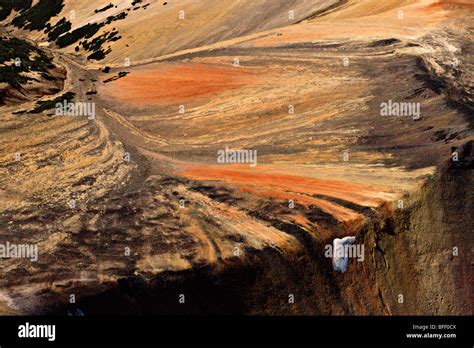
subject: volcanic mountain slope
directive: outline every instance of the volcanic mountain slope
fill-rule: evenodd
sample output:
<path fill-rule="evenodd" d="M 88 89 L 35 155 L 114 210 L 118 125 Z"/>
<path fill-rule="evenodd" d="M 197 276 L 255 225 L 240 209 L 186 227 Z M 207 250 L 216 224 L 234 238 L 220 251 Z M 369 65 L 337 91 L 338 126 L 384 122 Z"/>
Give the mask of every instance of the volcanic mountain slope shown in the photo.
<path fill-rule="evenodd" d="M 61 92 L 42 99 L 52 101 L 71 92 L 75 102 L 94 102 L 96 118 L 54 116 L 54 110 L 34 113 L 42 104 L 32 102 L 1 108 L 1 241 L 38 244 L 38 262 L 22 259 L 1 260 L 0 299 L 5 312 L 42 313 L 67 310 L 71 293 L 77 295 L 77 308 L 88 313 L 117 311 L 123 313 L 227 312 L 297 314 L 472 314 L 472 273 L 470 265 L 472 238 L 472 5 L 467 1 L 220 1 L 116 2 L 58 1 L 56 13 L 46 20 L 46 32 L 35 29 L 34 6 L 41 6 L 41 0 L 22 9 L 11 9 L 2 23 L 10 35 L 34 41 L 68 73 Z M 365 262 L 351 260 L 348 273 L 337 274 L 324 254 L 325 246 L 347 235 L 366 245 Z M 257 163 L 219 164 L 217 153 L 225 149 L 257 151 Z M 412 103 L 420 106 L 420 114 L 381 116 L 382 103 Z M 190 302 L 180 307 L 177 295 L 185 293 Z M 297 302 L 288 304 L 288 294 L 296 294 Z"/>
<path fill-rule="evenodd" d="M 296 23 L 310 16 L 315 15 L 343 1 L 331 0 L 316 1 L 302 0 L 279 1 L 267 0 L 251 1 L 253 0 L 193 1 L 181 0 L 165 1 L 126 0 L 116 1 L 103 0 L 95 1 L 83 1 L 79 4 L 75 1 L 51 0 L 62 11 L 50 19 L 51 30 L 36 30 L 25 32 L 24 28 L 13 20 L 10 30 L 18 35 L 26 35 L 44 45 L 58 46 L 65 52 L 88 56 L 90 52 L 101 50 L 105 52 L 111 50 L 102 62 L 124 64 L 126 58 L 133 64 L 144 59 L 153 58 L 180 50 L 194 48 L 224 40 Z M 37 7 L 44 3 L 49 1 L 38 1 Z M 90 42 L 92 47 L 83 44 Z"/>

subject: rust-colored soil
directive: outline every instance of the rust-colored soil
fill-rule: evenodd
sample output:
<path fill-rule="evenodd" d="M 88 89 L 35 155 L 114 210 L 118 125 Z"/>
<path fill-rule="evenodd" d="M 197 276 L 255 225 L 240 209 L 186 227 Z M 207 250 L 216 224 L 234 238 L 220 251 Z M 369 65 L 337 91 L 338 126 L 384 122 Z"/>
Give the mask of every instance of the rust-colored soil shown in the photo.
<path fill-rule="evenodd" d="M 134 106 L 155 104 L 166 105 L 185 102 L 195 98 L 210 97 L 224 91 L 231 91 L 255 82 L 257 78 L 256 74 L 265 73 L 260 69 L 237 68 L 229 67 L 190 63 L 160 63 L 133 70 L 133 74 L 128 75 L 103 88 L 104 93 L 116 98 L 118 102 L 125 102 Z"/>

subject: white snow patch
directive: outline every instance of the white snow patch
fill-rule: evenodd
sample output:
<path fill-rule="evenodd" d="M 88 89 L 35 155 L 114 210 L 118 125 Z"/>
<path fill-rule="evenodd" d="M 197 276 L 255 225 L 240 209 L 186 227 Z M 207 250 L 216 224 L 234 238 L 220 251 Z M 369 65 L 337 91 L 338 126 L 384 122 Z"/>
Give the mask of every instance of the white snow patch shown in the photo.
<path fill-rule="evenodd" d="M 356 239 L 355 237 L 349 236 L 350 237 L 345 237 L 341 239 L 337 238 L 333 239 L 333 264 L 334 270 L 338 272 L 344 273 L 348 270 L 349 257 L 346 251 L 347 250 L 345 246 L 354 244 Z"/>

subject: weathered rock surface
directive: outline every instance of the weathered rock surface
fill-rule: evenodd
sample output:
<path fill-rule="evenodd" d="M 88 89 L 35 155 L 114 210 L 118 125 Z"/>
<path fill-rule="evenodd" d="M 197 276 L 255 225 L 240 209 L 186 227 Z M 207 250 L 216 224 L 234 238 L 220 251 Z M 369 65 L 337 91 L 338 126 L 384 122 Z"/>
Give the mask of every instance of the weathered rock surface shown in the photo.
<path fill-rule="evenodd" d="M 89 24 L 101 23 L 95 34 L 62 48 L 43 31 L 14 28 L 10 23 L 15 11 L 1 24 L 13 36 L 35 41 L 65 74 L 60 91 L 45 101 L 72 91 L 76 102 L 95 102 L 96 118 L 55 116 L 54 109 L 37 114 L 26 113 L 37 105 L 33 99 L 0 108 L 0 242 L 36 244 L 40 255 L 37 263 L 26 259 L 0 259 L 0 312 L 5 313 L 64 313 L 78 309 L 87 314 L 118 313 L 377 314 L 472 314 L 473 176 L 472 130 L 473 12 L 469 1 L 223 1 L 218 2 L 199 0 L 187 6 L 175 1 L 140 3 L 135 11 L 128 0 L 99 12 L 110 1 L 64 2 L 60 13 L 49 20 L 52 27 L 65 17 L 73 24 L 61 36 Z M 366 248 L 363 262 L 351 259 L 346 273 L 334 272 L 332 260 L 324 255 L 325 246 L 350 235 Z M 217 153 L 227 148 L 257 150 L 258 165 L 217 163 Z M 420 115 L 381 116 L 383 103 L 412 103 L 420 106 Z M 81 40 L 99 39 L 109 51 L 102 60 L 89 59 Z M 104 37 L 115 29 L 122 38 L 105 41 Z M 186 304 L 179 303 L 179 294 L 186 295 Z M 77 303 L 69 304 L 72 293 Z"/>

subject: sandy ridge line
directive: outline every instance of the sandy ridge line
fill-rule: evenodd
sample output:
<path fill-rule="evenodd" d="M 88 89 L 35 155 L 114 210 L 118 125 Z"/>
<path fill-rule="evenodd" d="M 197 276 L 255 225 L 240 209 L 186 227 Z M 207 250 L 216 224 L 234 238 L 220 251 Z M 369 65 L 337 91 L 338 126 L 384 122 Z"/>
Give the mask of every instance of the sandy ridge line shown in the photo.
<path fill-rule="evenodd" d="M 160 145 L 170 145 L 169 143 L 160 137 L 154 136 L 148 133 L 144 130 L 138 128 L 131 123 L 118 113 L 106 108 L 103 108 L 104 113 L 124 127 L 131 131 L 131 133 L 135 135 L 148 140 L 159 144 Z"/>
<path fill-rule="evenodd" d="M 10 35 L 6 35 L 6 37 L 14 38 L 18 38 L 22 40 L 26 41 L 39 50 L 44 51 L 49 53 L 53 56 L 52 61 L 55 64 L 65 69 L 66 71 L 66 78 L 63 84 L 63 88 L 55 94 L 47 95 L 38 98 L 33 101 L 21 103 L 6 107 L 0 107 L 1 110 L 10 113 L 16 111 L 20 108 L 26 107 L 27 110 L 32 107 L 40 101 L 52 100 L 68 92 L 73 92 L 73 81 L 72 72 L 68 65 L 63 63 L 60 58 L 63 58 L 62 54 L 59 53 L 55 50 L 38 46 L 36 41 L 29 39 L 25 37 L 17 37 Z M 77 64 L 76 64 L 79 68 L 84 69 L 84 68 Z"/>
<path fill-rule="evenodd" d="M 130 66 L 126 66 L 122 63 L 92 64 L 84 65 L 77 63 L 84 69 L 94 70 L 99 69 L 106 65 L 112 68 L 124 68 L 124 69 L 135 66 L 145 65 L 157 62 L 164 61 L 174 58 L 176 58 L 187 55 L 200 52 L 211 51 L 225 48 L 263 37 L 277 34 L 279 29 L 283 28 L 285 27 L 280 27 L 280 28 L 267 31 L 227 40 L 221 41 L 213 44 L 190 49 L 183 50 L 161 56 L 130 62 Z"/>
<path fill-rule="evenodd" d="M 224 48 L 256 39 L 271 35 L 276 35 L 280 29 L 293 26 L 332 12 L 337 10 L 347 5 L 351 1 L 347 0 L 336 0 L 333 4 L 321 9 L 319 9 L 299 21 L 294 23 L 263 31 L 217 42 L 212 44 L 189 49 L 182 50 L 164 55 L 156 57 L 130 62 L 130 66 L 135 66 L 144 65 L 169 59 L 179 57 L 184 55 L 206 51 L 210 51 Z M 88 64 L 84 65 L 77 63 L 85 69 L 101 69 L 105 64 Z M 127 68 L 121 63 L 110 63 L 106 65 L 112 68 Z M 88 23 L 94 23 L 94 21 Z"/>

